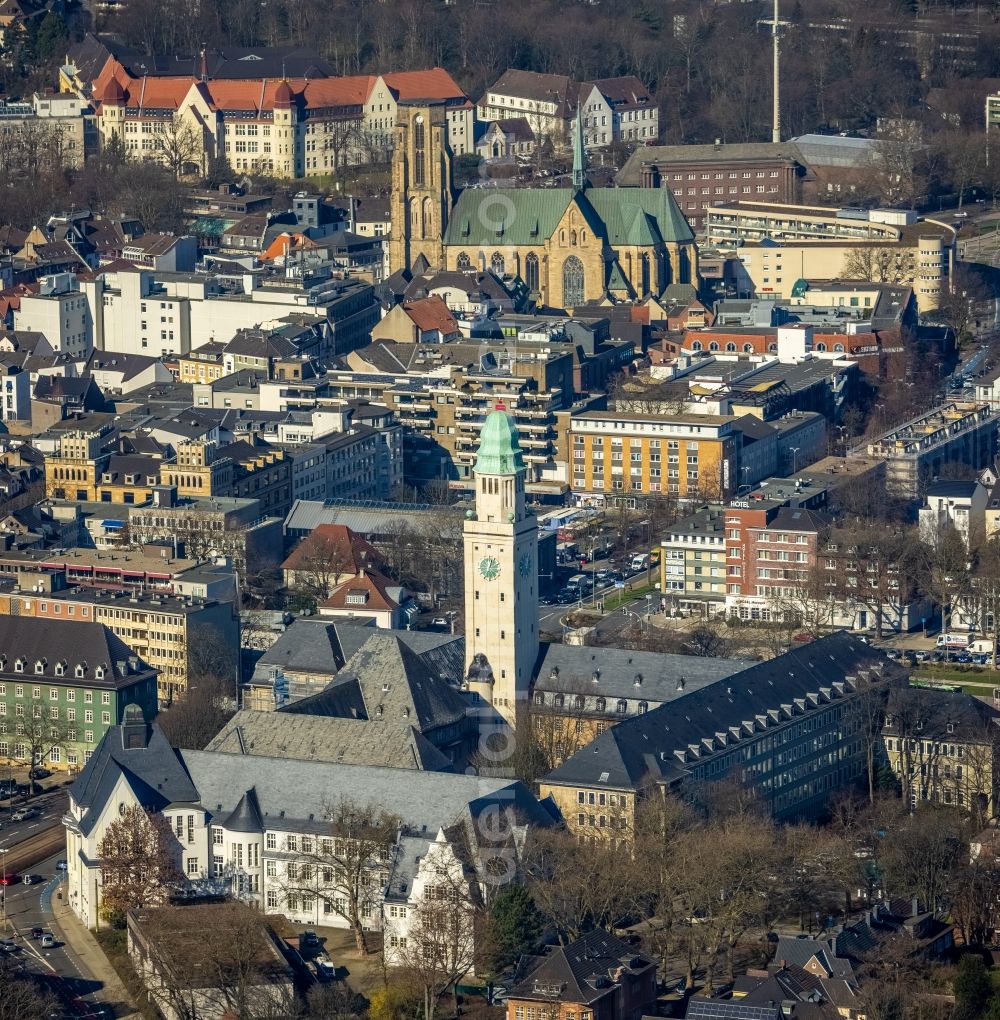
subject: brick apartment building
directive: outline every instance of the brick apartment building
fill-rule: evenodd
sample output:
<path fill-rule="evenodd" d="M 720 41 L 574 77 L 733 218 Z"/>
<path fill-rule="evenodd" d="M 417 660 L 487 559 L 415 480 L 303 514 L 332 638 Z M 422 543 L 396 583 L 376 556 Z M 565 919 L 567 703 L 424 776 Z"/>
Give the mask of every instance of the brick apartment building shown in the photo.
<path fill-rule="evenodd" d="M 802 182 L 807 172 L 792 143 L 747 143 L 741 144 L 678 145 L 646 147 L 638 151 L 628 162 L 619 176 L 619 184 L 641 184 L 646 187 L 670 187 L 682 211 L 697 234 L 705 228 L 708 208 L 714 205 L 749 199 L 794 203 L 802 200 Z"/>

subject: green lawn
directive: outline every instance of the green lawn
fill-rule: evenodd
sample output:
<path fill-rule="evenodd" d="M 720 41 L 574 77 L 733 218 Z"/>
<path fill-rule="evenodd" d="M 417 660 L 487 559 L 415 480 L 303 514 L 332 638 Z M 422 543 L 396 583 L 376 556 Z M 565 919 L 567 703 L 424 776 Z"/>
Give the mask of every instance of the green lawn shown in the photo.
<path fill-rule="evenodd" d="M 656 594 L 655 585 L 651 583 L 634 587 L 630 590 L 626 589 L 609 596 L 604 599 L 605 612 L 610 612 L 636 601 L 645 601 L 645 594 L 650 593 Z"/>
<path fill-rule="evenodd" d="M 964 669 L 954 666 L 932 665 L 928 666 L 920 665 L 911 674 L 917 679 L 960 685 L 968 693 L 976 695 L 990 694 L 994 687 L 1000 687 L 1000 671 L 979 667 L 971 669 Z"/>

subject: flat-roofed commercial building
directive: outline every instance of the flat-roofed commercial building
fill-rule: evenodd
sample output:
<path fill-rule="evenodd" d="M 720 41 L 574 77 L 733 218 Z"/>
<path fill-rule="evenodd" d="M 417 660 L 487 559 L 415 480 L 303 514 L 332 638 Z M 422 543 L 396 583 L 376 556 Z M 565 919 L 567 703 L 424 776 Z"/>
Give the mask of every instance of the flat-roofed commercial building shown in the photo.
<path fill-rule="evenodd" d="M 683 498 L 721 499 L 731 494 L 737 484 L 737 464 L 741 447 L 741 435 L 733 416 L 684 414 L 669 416 L 611 411 L 587 411 L 573 416 L 571 423 L 572 485 L 574 493 L 588 496 L 660 493 L 671 493 Z"/>
<path fill-rule="evenodd" d="M 913 210 L 857 210 L 764 202 L 740 201 L 707 209 L 705 231 L 709 245 L 734 250 L 756 292 L 790 300 L 799 280 L 882 279 L 913 288 L 920 312 L 938 307 L 955 259 L 956 231 L 946 223 L 918 217 Z"/>
<path fill-rule="evenodd" d="M 950 463 L 966 465 L 974 469 L 982 469 L 992 464 L 997 450 L 998 433 L 1000 429 L 1000 411 L 985 404 L 955 401 L 944 404 L 868 442 L 866 446 L 852 451 L 852 457 L 861 453 L 886 461 L 886 487 L 894 493 L 911 498 L 918 497 L 926 483 L 938 477 L 945 466 Z"/>

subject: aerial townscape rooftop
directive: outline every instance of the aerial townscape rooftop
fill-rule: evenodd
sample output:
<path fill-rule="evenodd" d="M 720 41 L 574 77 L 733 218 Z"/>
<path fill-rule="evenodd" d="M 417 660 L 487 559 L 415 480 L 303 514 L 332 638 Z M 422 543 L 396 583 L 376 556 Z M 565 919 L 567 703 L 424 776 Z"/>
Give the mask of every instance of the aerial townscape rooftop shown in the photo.
<path fill-rule="evenodd" d="M 997 22 L 982 6 L 671 2 L 668 6 L 516 0 L 501 11 L 484 4 L 205 4 L 4 0 L 0 5 L 0 920 L 0 1007 L 19 1018 L 143 1015 L 171 1020 L 645 1020 L 921 1020 L 946 1009 L 958 1020 L 1000 1017 L 994 951 L 1000 931 L 1000 327 Z"/>

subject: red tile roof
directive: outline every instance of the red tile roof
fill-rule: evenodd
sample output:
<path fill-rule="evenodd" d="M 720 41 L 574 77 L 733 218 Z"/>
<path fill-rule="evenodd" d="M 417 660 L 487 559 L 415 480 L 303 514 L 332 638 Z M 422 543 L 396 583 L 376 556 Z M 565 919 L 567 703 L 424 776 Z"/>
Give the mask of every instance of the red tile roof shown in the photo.
<path fill-rule="evenodd" d="M 351 578 L 340 584 L 333 592 L 330 597 L 317 603 L 318 609 L 347 609 L 362 614 L 366 612 L 391 611 L 398 609 L 400 604 L 388 595 L 387 588 L 393 585 L 392 581 L 383 575 L 367 570 L 363 575 Z M 362 591 L 368 596 L 364 603 L 348 602 L 348 596 Z"/>
<path fill-rule="evenodd" d="M 382 562 L 382 557 L 375 548 L 345 525 L 333 524 L 321 524 L 308 533 L 281 565 L 282 570 L 308 570 L 319 560 L 328 561 L 338 573 L 359 574 L 362 569 Z"/>
<path fill-rule="evenodd" d="M 468 98 L 447 71 L 439 67 L 426 70 L 389 73 L 382 76 L 388 87 L 402 100 L 427 99 L 458 99 L 467 102 Z"/>
<path fill-rule="evenodd" d="M 442 298 L 436 295 L 403 304 L 403 310 L 421 332 L 426 332 L 436 330 L 447 335 L 458 331 L 458 324 Z"/>

